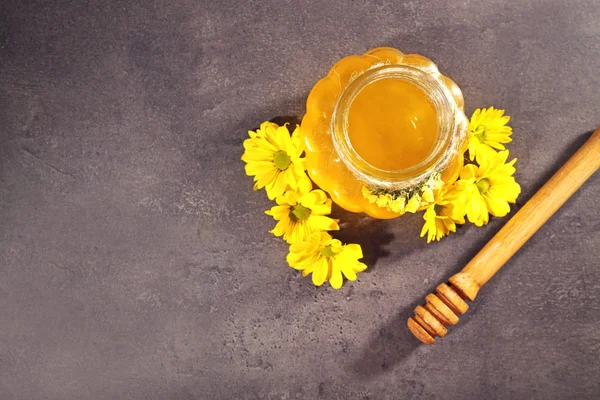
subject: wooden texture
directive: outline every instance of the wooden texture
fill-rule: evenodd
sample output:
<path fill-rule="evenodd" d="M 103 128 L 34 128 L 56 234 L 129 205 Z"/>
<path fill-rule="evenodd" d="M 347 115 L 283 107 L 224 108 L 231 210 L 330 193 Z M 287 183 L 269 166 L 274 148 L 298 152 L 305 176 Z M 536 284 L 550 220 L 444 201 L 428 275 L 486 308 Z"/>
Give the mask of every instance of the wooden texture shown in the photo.
<path fill-rule="evenodd" d="M 444 336 L 446 332 L 445 325 L 450 324 L 454 325 L 458 320 L 455 314 L 449 315 L 448 310 L 463 314 L 468 308 L 463 298 L 473 301 L 481 287 L 491 279 L 494 275 L 520 248 L 573 194 L 600 166 L 600 126 L 588 140 L 553 176 L 509 221 L 460 272 L 449 279 L 450 286 L 443 284 L 437 287 L 437 295 L 429 294 L 426 298 L 426 305 L 415 308 L 416 319 L 409 318 L 408 328 L 424 343 L 430 344 L 434 342 L 434 336 Z M 415 329 L 415 322 L 421 325 L 423 329 Z"/>

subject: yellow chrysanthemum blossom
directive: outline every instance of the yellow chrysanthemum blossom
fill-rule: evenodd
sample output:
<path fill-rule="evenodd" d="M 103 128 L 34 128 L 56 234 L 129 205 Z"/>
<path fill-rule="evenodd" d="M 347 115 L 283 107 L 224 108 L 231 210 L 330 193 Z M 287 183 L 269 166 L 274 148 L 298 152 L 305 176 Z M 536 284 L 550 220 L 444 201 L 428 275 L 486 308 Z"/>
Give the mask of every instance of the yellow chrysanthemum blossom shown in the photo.
<path fill-rule="evenodd" d="M 468 148 L 470 161 L 476 159 L 479 164 L 479 157 L 488 155 L 496 150 L 505 150 L 505 146 L 502 144 L 511 142 L 512 128 L 506 125 L 509 121 L 510 117 L 504 115 L 505 110 L 499 110 L 492 107 L 486 109 L 476 109 L 471 118 L 469 125 L 469 144 Z"/>
<path fill-rule="evenodd" d="M 427 208 L 423 216 L 425 221 L 420 236 L 423 237 L 426 233 L 428 243 L 434 240 L 439 240 L 450 233 L 456 231 L 456 225 L 465 223 L 464 216 L 456 216 L 454 212 L 455 205 L 451 186 L 447 186 L 439 190 L 435 195 L 435 202 Z M 455 220 L 453 216 L 457 218 Z"/>
<path fill-rule="evenodd" d="M 507 163 L 508 151 L 502 151 L 481 157 L 479 167 L 472 164 L 465 165 L 460 172 L 460 178 L 455 184 L 457 199 L 455 205 L 453 218 L 465 213 L 470 221 L 479 227 L 489 222 L 489 214 L 499 217 L 507 215 L 510 210 L 509 203 L 515 203 L 521 190 L 520 186 L 513 177 L 515 170 L 514 165 L 516 158 Z"/>
<path fill-rule="evenodd" d="M 330 285 L 335 289 L 341 288 L 343 281 L 343 276 L 352 281 L 356 280 L 358 272 L 364 271 L 367 267 L 365 264 L 359 261 L 363 256 L 361 247 L 357 244 L 350 244 L 344 245 L 338 240 L 332 238 L 327 232 L 317 232 L 310 237 L 308 241 L 292 244 L 290 247 L 290 252 L 287 257 L 288 264 L 293 268 L 302 271 L 302 275 L 305 276 L 312 273 L 312 281 L 314 285 L 321 286 L 324 282 L 329 281 Z"/>
<path fill-rule="evenodd" d="M 331 213 L 332 201 L 322 190 L 312 190 L 312 184 L 308 177 L 305 177 L 299 182 L 297 190 L 293 190 L 287 191 L 284 195 L 277 197 L 276 201 L 278 205 L 273 207 L 265 212 L 279 222 L 271 232 L 276 236 L 283 236 L 284 240 L 291 244 L 308 240 L 314 232 L 319 231 L 339 230 L 338 221 L 326 216 Z"/>
<path fill-rule="evenodd" d="M 250 138 L 243 141 L 245 151 L 241 158 L 246 164 L 245 169 L 247 175 L 254 176 L 255 185 L 254 190 L 265 188 L 268 196 L 271 201 L 284 193 L 287 188 L 296 189 L 299 181 L 305 174 L 304 160 L 301 156 L 303 151 L 299 134 L 299 126 L 295 129 L 291 136 L 286 125 L 282 126 L 269 122 L 264 122 L 256 132 L 249 131 Z"/>

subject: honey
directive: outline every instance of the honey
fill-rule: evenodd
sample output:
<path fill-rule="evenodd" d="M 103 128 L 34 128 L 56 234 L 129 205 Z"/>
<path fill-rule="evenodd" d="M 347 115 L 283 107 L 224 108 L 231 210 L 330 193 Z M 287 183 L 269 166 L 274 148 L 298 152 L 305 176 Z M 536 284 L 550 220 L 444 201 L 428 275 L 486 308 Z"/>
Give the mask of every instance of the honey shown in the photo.
<path fill-rule="evenodd" d="M 368 163 L 377 168 L 390 171 L 406 169 L 416 165 L 423 161 L 432 150 L 438 131 L 436 111 L 433 105 L 424 92 L 413 84 L 397 79 L 380 79 L 363 88 L 350 105 L 347 128 L 350 142 L 358 154 Z"/>
<path fill-rule="evenodd" d="M 398 217 L 398 214 L 369 202 L 362 193 L 363 187 L 382 187 L 393 190 L 407 188 L 437 171 L 442 173 L 442 179 L 447 182 L 456 178 L 463 161 L 462 154 L 466 145 L 467 122 L 462 110 L 464 105 L 461 91 L 453 81 L 440 74 L 432 61 L 420 55 L 403 53 L 392 48 L 377 48 L 364 54 L 346 57 L 333 66 L 329 74 L 315 85 L 307 100 L 307 111 L 302 121 L 301 130 L 305 144 L 307 172 L 313 181 L 330 195 L 334 202 L 351 212 L 364 212 L 373 217 L 385 219 Z"/>

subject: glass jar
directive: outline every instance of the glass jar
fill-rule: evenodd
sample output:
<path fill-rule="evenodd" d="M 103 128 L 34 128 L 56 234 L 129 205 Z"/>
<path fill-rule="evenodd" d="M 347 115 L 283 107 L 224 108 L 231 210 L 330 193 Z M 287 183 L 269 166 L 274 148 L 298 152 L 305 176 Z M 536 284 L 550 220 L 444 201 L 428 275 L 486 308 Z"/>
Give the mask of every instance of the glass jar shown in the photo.
<path fill-rule="evenodd" d="M 410 190 L 426 181 L 437 172 L 445 183 L 456 179 L 463 164 L 463 154 L 466 149 L 466 135 L 468 123 L 463 111 L 464 103 L 461 91 L 452 80 L 440 74 L 434 63 L 423 56 L 403 53 L 393 48 L 376 48 L 362 55 L 352 55 L 341 60 L 313 88 L 307 100 L 307 111 L 301 122 L 301 130 L 305 144 L 307 171 L 312 180 L 330 195 L 338 205 L 352 212 L 364 212 L 373 217 L 384 219 L 394 218 L 402 215 L 367 201 L 362 187 L 378 188 L 385 191 Z"/>

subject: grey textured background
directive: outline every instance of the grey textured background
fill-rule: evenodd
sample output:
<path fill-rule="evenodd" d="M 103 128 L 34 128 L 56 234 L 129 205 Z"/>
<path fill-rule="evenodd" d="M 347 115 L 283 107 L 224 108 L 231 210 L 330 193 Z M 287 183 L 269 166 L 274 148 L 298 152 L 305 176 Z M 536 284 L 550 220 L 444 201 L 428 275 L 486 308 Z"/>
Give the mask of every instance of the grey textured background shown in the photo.
<path fill-rule="evenodd" d="M 405 320 L 424 295 L 457 270 L 501 227 L 499 219 L 482 229 L 469 226 L 439 243 L 428 245 L 419 237 L 420 215 L 382 222 L 338 212 L 346 222 L 342 237 L 363 243 L 370 269 L 340 291 L 316 287 L 284 264 L 286 246 L 267 232 L 274 224 L 262 211 L 271 206 L 263 192 L 255 193 L 239 159 L 247 130 L 270 118 L 302 115 L 308 90 L 340 57 L 384 45 L 429 56 L 463 88 L 469 114 L 476 106 L 503 106 L 513 118 L 514 140 L 509 149 L 519 159 L 517 177 L 523 188 L 520 205 L 529 198 L 600 122 L 600 3 L 596 1 L 330 1 L 79 1 L 27 2 L 5 0 L 0 7 L 0 399 L 568 399 L 600 398 L 600 216 L 600 174 L 596 174 L 487 286 L 457 327 L 434 346 L 419 346 L 405 328 Z"/>

